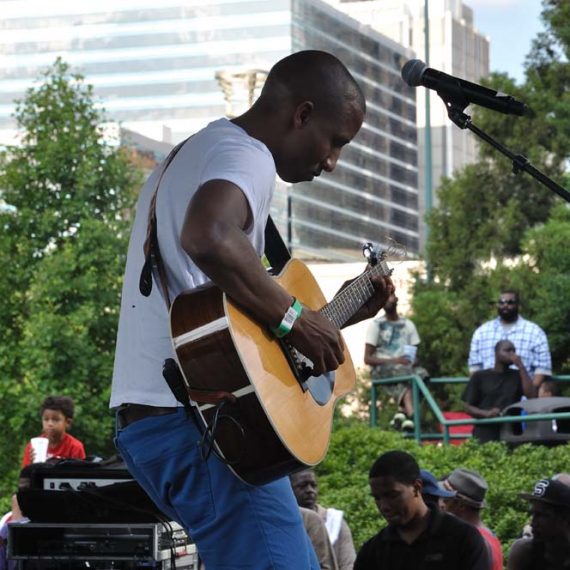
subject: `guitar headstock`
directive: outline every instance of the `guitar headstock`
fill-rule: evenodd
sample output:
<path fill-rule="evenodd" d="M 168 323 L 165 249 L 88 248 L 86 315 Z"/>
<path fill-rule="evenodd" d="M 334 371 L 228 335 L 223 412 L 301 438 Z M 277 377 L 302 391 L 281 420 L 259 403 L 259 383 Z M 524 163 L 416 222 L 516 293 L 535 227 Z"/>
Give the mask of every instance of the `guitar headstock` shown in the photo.
<path fill-rule="evenodd" d="M 363 242 L 362 249 L 363 256 L 367 259 L 369 264 L 373 266 L 379 262 L 389 258 L 392 260 L 397 260 L 404 261 L 408 256 L 406 246 L 397 242 L 397 241 L 390 237 L 385 237 L 382 244 L 375 244 L 372 242 Z"/>
<path fill-rule="evenodd" d="M 372 267 L 376 266 L 380 262 L 384 260 L 386 256 L 386 251 L 381 249 L 380 245 L 375 245 L 371 242 L 365 242 L 362 247 L 362 251 L 363 255 L 367 260 L 368 264 Z"/>
<path fill-rule="evenodd" d="M 371 269 L 373 268 L 375 272 L 385 276 L 390 276 L 394 270 L 387 265 L 386 259 L 390 258 L 392 261 L 397 260 L 404 260 L 407 256 L 407 251 L 405 247 L 391 238 L 386 238 L 387 245 L 374 244 L 371 242 L 365 242 L 362 247 L 363 256 L 367 259 L 368 265 Z"/>

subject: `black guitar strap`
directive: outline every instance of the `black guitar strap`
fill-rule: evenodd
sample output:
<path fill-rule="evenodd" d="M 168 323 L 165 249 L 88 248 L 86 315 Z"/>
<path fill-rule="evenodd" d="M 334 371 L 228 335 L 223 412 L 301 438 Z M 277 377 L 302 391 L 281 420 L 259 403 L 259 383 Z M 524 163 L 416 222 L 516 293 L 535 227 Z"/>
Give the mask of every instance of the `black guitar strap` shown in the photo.
<path fill-rule="evenodd" d="M 285 264 L 291 259 L 291 255 L 280 234 L 271 216 L 269 215 L 265 229 L 265 256 L 269 261 L 275 273 L 279 273 Z"/>
<path fill-rule="evenodd" d="M 145 258 L 139 281 L 139 290 L 142 295 L 146 297 L 151 295 L 153 283 L 153 273 L 158 275 L 162 289 L 162 293 L 168 310 L 170 310 L 171 301 L 170 300 L 166 273 L 161 255 L 158 241 L 156 207 L 156 203 L 159 187 L 166 170 L 178 152 L 187 141 L 189 139 L 185 139 L 173 148 L 162 164 L 162 170 L 159 176 L 150 202 L 146 237 L 143 247 Z"/>

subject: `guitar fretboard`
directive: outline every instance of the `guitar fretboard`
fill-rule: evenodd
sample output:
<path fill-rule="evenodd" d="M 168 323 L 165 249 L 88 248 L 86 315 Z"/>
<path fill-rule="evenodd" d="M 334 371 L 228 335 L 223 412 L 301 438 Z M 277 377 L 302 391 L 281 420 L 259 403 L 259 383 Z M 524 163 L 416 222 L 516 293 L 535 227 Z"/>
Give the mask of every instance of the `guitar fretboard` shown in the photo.
<path fill-rule="evenodd" d="M 336 326 L 341 329 L 349 319 L 372 297 L 375 291 L 374 287 L 372 283 L 372 278 L 376 276 L 389 276 L 391 271 L 385 261 L 381 260 L 374 266 L 358 277 L 349 285 L 335 296 L 332 301 L 321 308 L 320 312 Z"/>

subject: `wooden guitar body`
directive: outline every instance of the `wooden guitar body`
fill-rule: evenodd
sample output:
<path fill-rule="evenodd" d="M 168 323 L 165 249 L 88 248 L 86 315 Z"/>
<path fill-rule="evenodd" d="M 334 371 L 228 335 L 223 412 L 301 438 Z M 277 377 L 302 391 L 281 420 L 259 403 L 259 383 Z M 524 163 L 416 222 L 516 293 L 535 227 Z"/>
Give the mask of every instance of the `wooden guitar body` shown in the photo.
<path fill-rule="evenodd" d="M 171 332 L 178 363 L 189 388 L 196 390 L 231 392 L 236 398 L 235 403 L 225 404 L 219 411 L 214 444 L 217 451 L 239 478 L 250 484 L 262 484 L 302 468 L 318 464 L 327 452 L 336 401 L 354 388 L 355 374 L 350 355 L 345 347 L 345 361 L 335 372 L 307 380 L 295 360 L 297 355 L 239 308 L 216 287 L 211 286 L 183 293 L 176 298 L 171 308 Z M 310 270 L 300 260 L 292 259 L 275 279 L 305 306 L 318 311 L 327 303 Z M 205 427 L 213 424 L 217 407 L 207 404 L 200 405 L 198 414 Z"/>

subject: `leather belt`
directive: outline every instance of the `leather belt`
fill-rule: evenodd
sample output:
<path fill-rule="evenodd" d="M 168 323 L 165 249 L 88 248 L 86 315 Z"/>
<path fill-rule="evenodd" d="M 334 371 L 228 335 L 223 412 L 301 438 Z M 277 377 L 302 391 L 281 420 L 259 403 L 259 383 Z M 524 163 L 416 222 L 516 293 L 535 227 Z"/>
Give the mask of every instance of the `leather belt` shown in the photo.
<path fill-rule="evenodd" d="M 117 413 L 118 427 L 122 429 L 135 422 L 148 417 L 167 415 L 176 413 L 179 407 L 161 407 L 138 404 L 123 404 L 118 409 Z"/>

